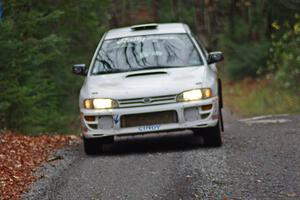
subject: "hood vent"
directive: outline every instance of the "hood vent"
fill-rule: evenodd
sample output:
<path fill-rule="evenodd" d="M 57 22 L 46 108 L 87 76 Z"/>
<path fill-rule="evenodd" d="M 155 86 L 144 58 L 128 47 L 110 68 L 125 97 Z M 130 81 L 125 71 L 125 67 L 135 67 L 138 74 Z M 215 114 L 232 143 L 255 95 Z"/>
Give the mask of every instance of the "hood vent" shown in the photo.
<path fill-rule="evenodd" d="M 155 71 L 157 72 L 151 72 L 137 73 L 127 75 L 126 78 L 140 76 L 156 75 L 168 74 L 166 73 L 168 72 L 159 71 Z"/>

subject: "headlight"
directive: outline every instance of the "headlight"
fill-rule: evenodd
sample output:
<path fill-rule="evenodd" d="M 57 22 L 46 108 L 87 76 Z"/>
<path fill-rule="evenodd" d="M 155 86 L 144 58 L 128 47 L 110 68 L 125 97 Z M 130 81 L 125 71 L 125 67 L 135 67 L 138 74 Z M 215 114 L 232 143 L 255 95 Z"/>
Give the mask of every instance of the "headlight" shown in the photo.
<path fill-rule="evenodd" d="M 198 100 L 205 99 L 212 97 L 212 92 L 210 88 L 204 88 L 202 89 L 197 89 L 186 91 L 182 93 L 177 96 L 177 102 L 181 102 L 194 101 Z"/>
<path fill-rule="evenodd" d="M 118 106 L 118 102 L 116 100 L 103 98 L 98 98 L 96 99 L 85 99 L 83 103 L 84 108 L 89 109 L 106 109 L 117 108 Z"/>

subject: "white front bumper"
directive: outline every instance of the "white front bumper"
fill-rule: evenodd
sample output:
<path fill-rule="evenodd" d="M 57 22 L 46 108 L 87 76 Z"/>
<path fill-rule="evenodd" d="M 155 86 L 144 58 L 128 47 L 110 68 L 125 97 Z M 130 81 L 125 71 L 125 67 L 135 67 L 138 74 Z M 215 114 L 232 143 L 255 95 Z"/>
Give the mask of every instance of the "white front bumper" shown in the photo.
<path fill-rule="evenodd" d="M 135 107 L 127 108 L 122 108 L 107 110 L 93 110 L 81 109 L 81 123 L 82 133 L 85 138 L 89 138 L 111 136 L 117 136 L 133 134 L 143 134 L 149 132 L 157 132 L 180 129 L 198 128 L 211 127 L 216 125 L 218 121 L 219 114 L 218 109 L 218 97 L 214 97 L 209 99 L 193 102 L 176 103 L 159 105 L 151 106 Z M 142 126 L 123 128 L 122 129 L 120 119 L 122 115 L 136 114 L 147 113 L 160 112 L 163 111 L 176 111 L 178 118 L 178 122 L 169 124 L 159 124 Z M 112 128 L 108 129 L 104 129 L 98 128 L 94 129 L 90 127 L 93 125 L 97 125 L 99 122 L 98 120 L 99 116 L 112 116 L 113 120 Z M 198 108 L 198 112 L 199 116 L 206 115 L 205 119 L 199 119 L 192 121 L 190 120 L 186 121 L 185 110 L 188 108 Z M 96 116 L 96 120 L 93 122 L 88 122 L 83 116 Z M 202 111 L 201 106 L 213 104 L 212 109 L 206 111 Z"/>

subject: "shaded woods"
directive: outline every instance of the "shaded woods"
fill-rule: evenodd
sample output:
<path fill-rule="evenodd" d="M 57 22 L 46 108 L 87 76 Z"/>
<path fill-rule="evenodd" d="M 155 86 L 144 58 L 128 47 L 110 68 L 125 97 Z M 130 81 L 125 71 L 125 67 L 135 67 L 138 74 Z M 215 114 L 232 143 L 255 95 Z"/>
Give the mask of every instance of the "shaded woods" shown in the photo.
<path fill-rule="evenodd" d="M 291 0 L 163 0 L 122 0 L 118 1 L 106 0 L 75 1 L 67 0 L 3 0 L 3 12 L 0 24 L 0 129 L 16 130 L 27 133 L 64 132 L 77 131 L 78 125 L 78 93 L 82 80 L 70 73 L 70 66 L 75 63 L 88 63 L 98 42 L 105 31 L 110 28 L 150 22 L 183 22 L 189 25 L 210 50 L 223 50 L 226 56 L 225 66 L 223 70 L 224 77 L 233 80 L 240 80 L 246 77 L 267 77 L 277 83 L 285 89 L 299 93 L 300 67 L 299 47 L 300 35 L 299 15 L 300 2 Z"/>

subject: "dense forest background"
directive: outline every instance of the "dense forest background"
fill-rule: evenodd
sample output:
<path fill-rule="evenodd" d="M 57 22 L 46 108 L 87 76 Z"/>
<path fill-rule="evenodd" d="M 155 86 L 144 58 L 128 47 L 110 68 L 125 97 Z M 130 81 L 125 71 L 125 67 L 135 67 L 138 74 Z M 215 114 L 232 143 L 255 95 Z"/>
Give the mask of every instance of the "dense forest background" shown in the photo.
<path fill-rule="evenodd" d="M 226 59 L 222 65 L 222 76 L 227 80 L 238 81 L 251 77 L 255 80 L 260 79 L 265 79 L 272 83 L 280 96 L 280 91 L 288 91 L 293 94 L 300 95 L 300 0 L 143 0 L 91 0 L 87 1 L 71 0 L 0 0 L 0 11 L 0 35 L 0 129 L 6 129 L 35 134 L 56 132 L 65 133 L 77 130 L 78 126 L 78 95 L 82 79 L 71 74 L 71 65 L 77 63 L 89 63 L 94 50 L 102 35 L 105 31 L 111 28 L 150 22 L 183 22 L 189 25 L 204 42 L 209 50 L 221 50 L 225 53 Z"/>

